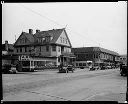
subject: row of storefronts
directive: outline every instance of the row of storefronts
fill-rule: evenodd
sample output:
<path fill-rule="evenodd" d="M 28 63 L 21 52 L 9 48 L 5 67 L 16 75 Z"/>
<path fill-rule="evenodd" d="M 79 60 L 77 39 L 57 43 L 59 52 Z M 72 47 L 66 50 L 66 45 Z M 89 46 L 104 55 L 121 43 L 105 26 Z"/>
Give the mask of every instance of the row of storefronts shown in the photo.
<path fill-rule="evenodd" d="M 84 67 L 88 67 L 88 66 L 87 62 L 90 61 L 91 61 L 93 65 L 96 65 L 101 66 L 102 64 L 109 65 L 119 66 L 120 62 L 120 57 L 118 53 L 112 51 L 99 47 L 84 47 L 80 48 L 72 48 L 72 51 L 76 57 L 76 66 L 79 66 L 79 64 L 82 65 L 83 63 Z"/>

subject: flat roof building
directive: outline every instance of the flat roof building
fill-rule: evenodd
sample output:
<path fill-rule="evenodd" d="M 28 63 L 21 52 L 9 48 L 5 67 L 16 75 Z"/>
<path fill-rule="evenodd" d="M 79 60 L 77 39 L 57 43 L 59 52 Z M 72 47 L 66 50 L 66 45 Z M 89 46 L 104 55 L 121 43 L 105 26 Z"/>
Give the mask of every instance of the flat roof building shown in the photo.
<path fill-rule="evenodd" d="M 76 57 L 76 61 L 92 61 L 94 65 L 96 62 L 97 64 L 104 63 L 109 64 L 113 64 L 118 65 L 120 61 L 119 57 L 120 59 L 120 57 L 118 53 L 110 50 L 99 47 L 80 47 L 76 48 L 72 48 L 72 54 L 73 52 Z"/>

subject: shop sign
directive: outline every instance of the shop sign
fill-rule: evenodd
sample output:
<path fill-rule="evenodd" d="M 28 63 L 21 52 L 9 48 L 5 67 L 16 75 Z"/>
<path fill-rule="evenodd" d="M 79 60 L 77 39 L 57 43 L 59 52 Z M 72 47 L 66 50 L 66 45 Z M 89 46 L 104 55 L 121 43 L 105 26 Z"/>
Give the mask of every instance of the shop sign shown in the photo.
<path fill-rule="evenodd" d="M 19 60 L 30 60 L 30 57 L 26 55 L 21 55 L 23 56 L 19 56 Z"/>

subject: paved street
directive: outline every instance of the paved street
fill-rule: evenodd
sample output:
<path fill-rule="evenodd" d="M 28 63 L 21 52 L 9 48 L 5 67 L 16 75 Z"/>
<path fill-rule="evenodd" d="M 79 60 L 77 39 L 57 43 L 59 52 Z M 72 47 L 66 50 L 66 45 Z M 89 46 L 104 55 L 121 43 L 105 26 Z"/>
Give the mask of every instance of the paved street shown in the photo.
<path fill-rule="evenodd" d="M 96 71 L 88 71 L 88 69 L 77 69 L 74 73 L 70 72 L 71 73 L 56 73 L 59 71 L 48 71 L 28 72 L 20 72 L 16 74 L 4 74 L 2 75 L 3 85 L 3 100 L 6 101 L 69 101 L 67 100 L 74 101 L 113 101 L 124 102 L 126 98 L 126 92 L 127 78 L 125 77 L 120 76 L 119 71 L 119 69 L 98 70 Z"/>

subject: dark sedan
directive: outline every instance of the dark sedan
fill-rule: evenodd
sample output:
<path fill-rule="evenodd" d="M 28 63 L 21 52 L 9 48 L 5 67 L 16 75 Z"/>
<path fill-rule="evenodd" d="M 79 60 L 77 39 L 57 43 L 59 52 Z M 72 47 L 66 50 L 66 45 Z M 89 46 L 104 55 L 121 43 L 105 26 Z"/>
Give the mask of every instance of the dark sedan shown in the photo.
<path fill-rule="evenodd" d="M 123 76 L 127 76 L 128 74 L 128 72 L 127 65 L 121 65 L 120 68 L 120 75 Z"/>
<path fill-rule="evenodd" d="M 63 66 L 59 68 L 59 72 L 61 73 L 65 72 L 63 73 L 68 73 L 70 71 L 74 72 L 74 68 L 73 65 L 69 65 L 67 66 Z"/>

